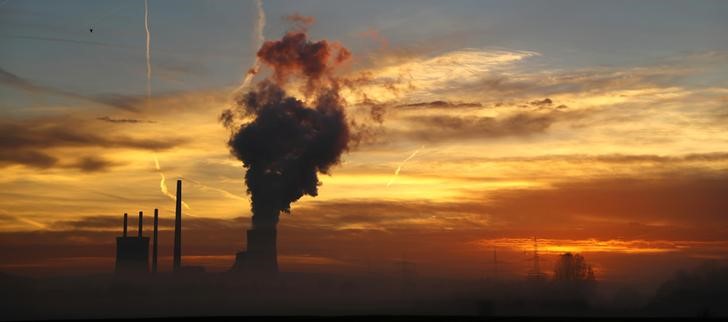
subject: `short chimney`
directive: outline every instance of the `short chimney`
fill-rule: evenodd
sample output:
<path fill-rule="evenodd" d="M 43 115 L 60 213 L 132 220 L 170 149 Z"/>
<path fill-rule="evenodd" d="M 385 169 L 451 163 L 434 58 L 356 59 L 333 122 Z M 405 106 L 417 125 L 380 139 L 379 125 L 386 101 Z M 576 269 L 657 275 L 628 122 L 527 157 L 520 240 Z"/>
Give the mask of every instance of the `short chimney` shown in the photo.
<path fill-rule="evenodd" d="M 138 230 L 138 238 L 142 238 L 143 226 L 143 212 L 139 210 Z"/>
<path fill-rule="evenodd" d="M 126 213 L 124 213 L 123 224 L 123 237 L 127 237 L 128 218 L 128 214 Z"/>

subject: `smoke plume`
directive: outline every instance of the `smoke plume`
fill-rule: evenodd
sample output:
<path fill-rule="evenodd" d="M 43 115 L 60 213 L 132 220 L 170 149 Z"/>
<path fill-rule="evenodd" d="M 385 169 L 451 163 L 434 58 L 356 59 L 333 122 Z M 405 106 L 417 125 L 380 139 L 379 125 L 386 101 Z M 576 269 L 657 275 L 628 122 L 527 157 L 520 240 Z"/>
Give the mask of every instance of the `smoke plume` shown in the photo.
<path fill-rule="evenodd" d="M 331 167 L 339 163 L 341 154 L 349 148 L 350 132 L 344 108 L 345 103 L 339 95 L 337 83 L 332 73 L 334 68 L 350 56 L 349 51 L 339 45 L 325 41 L 311 42 L 304 31 L 294 30 L 287 33 L 282 39 L 263 43 L 257 55 L 261 63 L 272 69 L 271 79 L 260 82 L 255 89 L 239 96 L 234 107 L 223 112 L 220 119 L 232 132 L 228 143 L 231 153 L 242 162 L 246 169 L 245 180 L 251 198 L 254 229 L 274 229 L 281 211 L 289 214 L 291 205 L 304 195 L 317 196 L 320 183 L 317 173 L 329 173 Z M 283 88 L 292 78 L 299 78 L 306 83 L 307 102 L 288 95 Z"/>
<path fill-rule="evenodd" d="M 265 64 L 273 69 L 273 78 L 280 85 L 285 84 L 290 76 L 295 74 L 303 76 L 307 83 L 306 92 L 309 94 L 325 85 L 320 83 L 324 80 L 333 80 L 331 73 L 336 66 L 350 58 L 352 54 L 338 43 L 330 43 L 325 40 L 314 42 L 308 41 L 306 31 L 296 31 L 287 33 L 281 40 L 273 41 L 265 41 L 256 56 Z"/>

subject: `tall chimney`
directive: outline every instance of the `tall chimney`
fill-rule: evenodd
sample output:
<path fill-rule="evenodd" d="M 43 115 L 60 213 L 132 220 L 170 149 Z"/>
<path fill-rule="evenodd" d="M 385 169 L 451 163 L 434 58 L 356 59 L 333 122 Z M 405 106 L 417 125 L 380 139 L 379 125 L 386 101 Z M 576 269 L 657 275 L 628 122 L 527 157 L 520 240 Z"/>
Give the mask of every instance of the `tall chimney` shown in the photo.
<path fill-rule="evenodd" d="M 128 217 L 127 213 L 124 213 L 123 226 L 123 237 L 127 237 L 127 233 Z"/>
<path fill-rule="evenodd" d="M 174 252 L 173 265 L 174 271 L 178 271 L 181 266 L 181 239 L 182 211 L 181 207 L 182 191 L 182 182 L 179 178 L 177 181 L 176 202 L 175 225 Z"/>
<path fill-rule="evenodd" d="M 139 210 L 138 230 L 138 238 L 142 238 L 143 226 L 143 212 Z"/>
<path fill-rule="evenodd" d="M 152 272 L 155 273 L 157 272 L 157 268 L 158 246 L 158 210 L 156 207 L 154 210 L 153 233 L 152 267 Z"/>

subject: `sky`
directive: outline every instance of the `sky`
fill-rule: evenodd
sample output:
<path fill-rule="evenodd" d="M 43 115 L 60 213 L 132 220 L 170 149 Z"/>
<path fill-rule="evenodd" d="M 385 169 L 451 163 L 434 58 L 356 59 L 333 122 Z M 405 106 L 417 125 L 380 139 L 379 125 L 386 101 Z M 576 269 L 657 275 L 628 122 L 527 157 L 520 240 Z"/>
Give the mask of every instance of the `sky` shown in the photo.
<path fill-rule="evenodd" d="M 259 30 L 265 40 L 277 40 L 297 25 L 285 18 L 294 14 L 316 18 L 307 28 L 311 41 L 326 40 L 348 49 L 353 56 L 335 70 L 336 76 L 355 84 L 342 89 L 347 115 L 358 135 L 338 164 L 320 177 L 319 195 L 302 197 L 279 222 L 279 256 L 282 270 L 394 272 L 398 260 L 413 261 L 422 275 L 472 277 L 496 273 L 519 279 L 532 267 L 533 238 L 537 239 L 543 269 L 549 274 L 556 255 L 565 252 L 583 253 L 601 280 L 645 280 L 661 278 L 706 259 L 726 260 L 728 253 L 728 55 L 728 2 L 718 1 L 262 1 L 263 23 L 255 1 L 148 1 L 151 79 L 148 95 L 144 1 L 9 1 L 0 5 L 0 270 L 42 274 L 112 270 L 114 237 L 120 233 L 122 215 L 149 214 L 159 207 L 161 221 L 160 268 L 170 269 L 174 180 L 184 178 L 185 261 L 219 271 L 229 268 L 237 251 L 244 248 L 244 231 L 250 224 L 250 204 L 243 178 L 245 170 L 226 145 L 231 133 L 219 121 L 220 113 L 231 105 L 261 43 Z M 272 75 L 265 65 L 252 81 L 257 83 Z M 287 90 L 304 99 L 302 87 L 292 84 Z"/>

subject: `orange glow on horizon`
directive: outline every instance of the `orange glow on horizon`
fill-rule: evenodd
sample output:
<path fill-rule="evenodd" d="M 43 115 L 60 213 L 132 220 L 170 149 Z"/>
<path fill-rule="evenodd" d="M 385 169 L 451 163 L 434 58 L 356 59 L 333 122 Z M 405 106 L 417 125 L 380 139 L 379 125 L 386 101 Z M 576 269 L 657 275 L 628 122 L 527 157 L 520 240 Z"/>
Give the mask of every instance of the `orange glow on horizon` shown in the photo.
<path fill-rule="evenodd" d="M 587 239 L 581 240 L 557 239 L 537 239 L 538 247 L 538 251 L 545 254 L 576 253 L 612 253 L 635 254 L 662 253 L 675 252 L 698 246 L 704 246 L 717 243 L 719 247 L 727 247 L 728 243 L 724 242 L 671 241 L 663 240 L 618 240 L 614 239 L 608 240 Z M 489 239 L 479 240 L 475 242 L 479 247 L 488 248 L 499 247 L 519 251 L 531 251 L 535 248 L 533 239 L 521 238 L 501 238 L 499 239 Z"/>

